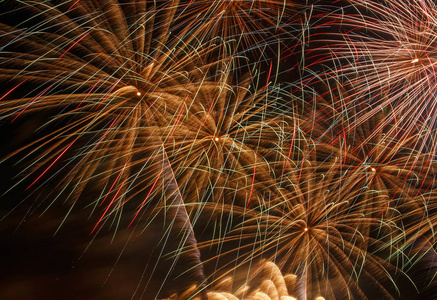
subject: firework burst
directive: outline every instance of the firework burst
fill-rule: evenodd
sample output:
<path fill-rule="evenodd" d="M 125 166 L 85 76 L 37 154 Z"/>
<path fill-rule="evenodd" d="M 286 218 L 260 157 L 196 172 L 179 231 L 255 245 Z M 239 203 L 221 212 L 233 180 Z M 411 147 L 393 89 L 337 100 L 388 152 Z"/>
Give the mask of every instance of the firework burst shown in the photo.
<path fill-rule="evenodd" d="M 283 273 L 297 274 L 296 293 L 297 298 L 314 298 L 321 295 L 328 299 L 341 299 L 347 294 L 349 298 L 363 299 L 370 296 L 361 287 L 370 284 L 379 291 L 376 293 L 392 299 L 395 288 L 388 282 L 387 274 L 395 274 L 401 270 L 373 253 L 377 249 L 385 251 L 394 250 L 394 245 L 401 235 L 399 228 L 388 222 L 383 224 L 380 219 L 373 216 L 372 210 L 367 208 L 361 199 L 366 197 L 366 192 L 351 189 L 355 182 L 339 181 L 335 164 L 331 163 L 332 169 L 319 170 L 307 160 L 283 180 L 280 198 L 271 200 L 268 206 L 251 210 L 239 209 L 234 206 L 223 208 L 237 220 L 240 220 L 226 236 L 215 241 L 219 244 L 239 244 L 238 250 L 222 250 L 221 256 L 231 255 L 238 251 L 238 258 L 223 268 L 241 266 L 254 261 L 260 257 L 265 257 L 276 262 Z M 376 238 L 369 234 L 374 229 L 390 234 Z M 204 246 L 211 247 L 211 242 L 205 242 Z M 228 249 L 221 245 L 219 249 Z"/>
<path fill-rule="evenodd" d="M 296 275 L 292 274 L 283 275 L 278 267 L 275 263 L 267 261 L 262 261 L 251 269 L 246 283 L 240 286 L 235 281 L 233 277 L 226 277 L 215 284 L 207 294 L 206 298 L 210 300 L 237 300 L 241 299 L 256 300 L 271 300 L 275 299 L 288 300 L 293 300 L 297 299 L 293 297 L 296 280 Z M 201 298 L 195 297 L 196 286 L 193 286 L 180 295 L 174 294 L 168 299 L 182 300 L 191 296 L 193 300 Z M 323 297 L 319 297 L 315 300 L 323 300 Z"/>
<path fill-rule="evenodd" d="M 345 14 L 330 13 L 326 24 L 339 27 L 341 34 L 330 32 L 329 57 L 323 56 L 325 72 L 321 75 L 315 72 L 290 84 L 294 89 L 286 95 L 282 84 L 270 84 L 289 75 L 279 71 L 293 59 L 283 59 L 282 54 L 292 52 L 292 23 L 304 23 L 302 53 L 307 52 L 308 16 L 302 11 L 302 20 L 294 17 L 301 6 L 289 1 L 201 1 L 54 0 L 16 1 L 0 1 L 0 118 L 5 128 L 32 125 L 32 135 L 18 142 L 19 146 L 8 144 L 6 161 L 15 163 L 20 172 L 9 191 L 20 188 L 50 206 L 58 200 L 69 202 L 71 212 L 75 206 L 91 206 L 96 223 L 91 232 L 129 227 L 136 232 L 146 223 L 161 226 L 157 244 L 149 246 L 159 252 L 157 262 L 144 270 L 158 269 L 157 265 L 168 257 L 172 272 L 182 265 L 193 287 L 181 294 L 177 291 L 170 299 L 206 298 L 213 299 L 364 299 L 376 296 L 392 299 L 400 292 L 396 280 L 410 280 L 405 269 L 416 266 L 416 256 L 436 257 L 432 247 L 437 220 L 434 153 L 437 121 L 434 95 L 435 67 L 436 6 L 431 0 L 411 1 L 350 1 Z M 312 67 L 303 56 L 298 65 L 304 73 Z M 180 276 L 168 273 L 161 277 Z"/>
<path fill-rule="evenodd" d="M 89 182 L 106 185 L 98 202 L 114 197 L 114 203 L 123 203 L 129 188 L 138 184 L 143 174 L 132 176 L 132 168 L 144 165 L 144 160 L 137 160 L 140 155 L 148 156 L 152 167 L 162 161 L 163 147 L 144 147 L 148 140 L 158 140 L 162 137 L 154 133 L 157 126 L 163 126 L 160 111 L 166 100 L 183 102 L 188 95 L 187 88 L 204 79 L 201 68 L 194 67 L 202 50 L 194 45 L 189 46 L 191 39 L 182 33 L 170 38 L 169 31 L 176 7 L 164 5 L 158 9 L 155 4 L 138 3 L 119 5 L 104 2 L 82 1 L 75 3 L 51 4 L 50 10 L 42 0 L 31 4 L 22 4 L 10 13 L 11 21 L 16 14 L 31 14 L 35 16 L 17 24 L 2 24 L 2 34 L 6 42 L 1 51 L 1 68 L 2 82 L 12 87 L 5 93 L 1 108 L 2 118 L 14 122 L 21 117 L 43 112 L 49 120 L 41 125 L 41 131 L 49 133 L 13 153 L 36 158 L 26 170 L 26 178 L 33 177 L 29 187 L 42 182 L 55 164 L 69 154 L 71 158 L 66 163 L 72 168 L 64 180 L 63 188 L 70 186 L 73 190 L 71 198 L 75 201 Z M 14 91 L 18 86 L 30 92 L 17 99 Z M 159 158 L 153 159 L 155 153 Z"/>
<path fill-rule="evenodd" d="M 249 85 L 252 82 L 249 77 L 242 79 L 238 86 L 232 86 L 228 84 L 228 75 L 219 82 L 205 83 L 202 89 L 196 96 L 193 102 L 187 104 L 187 112 L 177 128 L 165 128 L 164 136 L 171 136 L 167 150 L 178 180 L 185 197 L 189 201 L 201 201 L 237 203 L 242 206 L 255 205 L 262 201 L 262 194 L 268 194 L 274 182 L 273 178 L 272 163 L 275 158 L 275 150 L 281 139 L 281 123 L 284 118 L 275 111 L 273 103 L 278 98 L 277 91 L 261 89 L 251 92 Z M 173 112 L 166 115 L 172 116 Z M 180 109 L 176 106 L 174 110 Z"/>
<path fill-rule="evenodd" d="M 326 80 L 319 76 L 311 76 L 305 79 L 306 87 L 298 86 L 294 93 L 298 95 L 297 99 L 298 123 L 316 155 L 320 167 L 327 158 L 336 161 L 340 181 L 346 178 L 355 181 L 354 189 L 368 190 L 367 196 L 362 200 L 372 207 L 376 217 L 384 218 L 386 222 L 396 222 L 399 227 L 405 228 L 404 232 L 408 237 L 405 246 L 409 247 L 411 242 L 422 237 L 419 232 L 432 232 L 435 226 L 429 217 L 434 218 L 433 201 L 435 190 L 435 162 L 434 155 L 435 149 L 434 140 L 435 130 L 429 122 L 429 118 L 424 119 L 402 118 L 397 115 L 400 111 L 395 105 L 374 109 L 373 102 L 359 101 L 365 99 L 363 94 L 356 93 L 358 89 L 348 86 L 353 80 L 343 85 L 342 77 L 329 75 Z M 366 86 L 357 78 L 355 83 Z M 422 224 L 414 227 L 413 223 Z M 428 234 L 426 238 L 434 239 Z M 422 105 L 417 102 L 411 105 Z M 315 91 L 322 90 L 322 94 Z M 303 105 L 302 96 L 305 100 Z"/>
<path fill-rule="evenodd" d="M 337 34 L 331 34 L 328 48 L 332 54 L 334 67 L 328 74 L 341 77 L 344 87 L 349 90 L 350 97 L 344 101 L 356 104 L 359 109 L 367 112 L 363 119 L 376 114 L 381 109 L 390 109 L 392 113 L 385 117 L 395 120 L 399 126 L 414 132 L 419 125 L 419 130 L 428 136 L 428 140 L 434 139 L 436 123 L 435 89 L 436 75 L 436 51 L 435 53 L 437 22 L 436 15 L 437 7 L 433 1 L 407 1 L 397 0 L 395 1 L 348 1 L 352 6 L 347 9 L 347 13 L 329 15 L 334 19 L 325 24 L 341 28 L 341 41 L 336 41 Z M 327 65 L 333 65 L 328 60 Z"/>
<path fill-rule="evenodd" d="M 390 118 L 389 113 L 380 112 L 372 117 L 362 120 L 361 114 L 356 114 L 353 119 L 347 117 L 344 112 L 334 109 L 335 105 L 319 97 L 316 103 L 306 107 L 306 111 L 303 115 L 303 119 L 299 122 L 302 129 L 308 135 L 320 166 L 327 158 L 336 162 L 340 178 L 348 178 L 355 182 L 358 189 L 373 191 L 374 195 L 369 194 L 369 201 L 382 206 L 379 214 L 383 214 L 390 205 L 394 208 L 409 211 L 419 207 L 416 198 L 423 193 L 434 189 L 435 171 L 435 164 L 432 153 L 426 151 L 433 151 L 427 147 L 426 135 L 418 131 L 405 130 Z M 359 127 L 355 123 L 360 123 Z"/>
<path fill-rule="evenodd" d="M 33 116 L 42 113 L 46 119 L 35 133 L 32 141 L 9 156 L 19 156 L 30 163 L 22 172 L 20 182 L 27 189 L 37 189 L 57 178 L 56 196 L 50 196 L 50 204 L 57 199 L 68 198 L 74 205 L 81 194 L 88 190 L 94 199 L 92 203 L 101 214 L 94 231 L 113 216 L 115 229 L 119 226 L 120 216 L 124 206 L 132 199 L 143 199 L 130 206 L 136 210 L 131 217 L 132 223 L 149 206 L 164 206 L 167 212 L 170 235 L 178 236 L 182 243 L 195 244 L 195 240 L 173 172 L 168 162 L 161 136 L 155 133 L 157 127 L 168 126 L 162 114 L 166 101 L 183 103 L 190 95 L 189 91 L 205 80 L 203 71 L 210 68 L 200 60 L 205 49 L 184 31 L 171 35 L 171 27 L 175 15 L 177 2 L 137 2 L 121 4 L 115 1 L 95 1 L 57 2 L 35 1 L 31 3 L 15 2 L 15 9 L 8 9 L 0 29 L 3 40 L 0 55 L 0 78 L 7 90 L 2 96 L 0 111 L 2 119 L 14 123 L 26 116 Z M 200 266 L 198 255 L 194 252 L 195 261 Z"/>

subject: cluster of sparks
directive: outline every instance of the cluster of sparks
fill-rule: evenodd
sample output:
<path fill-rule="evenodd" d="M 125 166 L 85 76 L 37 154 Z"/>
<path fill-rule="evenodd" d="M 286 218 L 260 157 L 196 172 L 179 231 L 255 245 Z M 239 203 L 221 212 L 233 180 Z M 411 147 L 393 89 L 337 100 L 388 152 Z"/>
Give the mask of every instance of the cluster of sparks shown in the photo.
<path fill-rule="evenodd" d="M 268 300 L 278 299 L 285 300 L 296 300 L 296 284 L 297 276 L 294 274 L 289 274 L 283 275 L 277 265 L 272 262 L 262 261 L 253 268 L 251 277 L 246 280 L 243 285 L 239 286 L 234 294 L 231 289 L 233 280 L 233 277 L 226 277 L 215 283 L 212 289 L 206 295 L 207 300 L 238 300 L 242 299 L 253 300 L 261 299 Z M 187 298 L 187 296 L 196 291 L 197 287 L 194 285 L 185 291 L 184 294 L 172 294 L 168 300 L 183 300 Z M 326 300 L 320 296 L 313 300 Z M 198 296 L 193 298 L 193 300 L 199 300 L 202 298 Z M 257 281 L 252 287 L 251 283 Z"/>
<path fill-rule="evenodd" d="M 390 300 L 403 295 L 395 282 L 402 276 L 414 282 L 407 274 L 423 251 L 434 253 L 437 218 L 436 154 L 437 124 L 436 115 L 437 7 L 431 0 L 348 0 L 334 7 L 295 1 L 260 0 L 234 1 L 119 0 L 29 1 L 0 1 L 0 118 L 5 125 L 22 128 L 23 120 L 36 119 L 34 133 L 23 145 L 11 150 L 3 161 L 14 161 L 21 171 L 7 191 L 26 188 L 33 196 L 49 185 L 52 192 L 44 195 L 47 208 L 57 201 L 67 201 L 71 207 L 85 203 L 98 216 L 93 233 L 105 227 L 144 226 L 156 216 L 164 217 L 168 241 L 175 238 L 177 246 L 169 255 L 190 257 L 193 287 L 173 294 L 172 299 L 207 297 L 211 299 L 365 299 L 375 294 Z M 256 288 L 234 284 L 232 274 L 241 269 L 247 270 L 248 278 L 264 272 L 272 277 Z M 286 285 L 281 273 L 293 277 L 293 291 Z M 218 266 L 211 275 L 203 267 L 208 265 Z M 260 261 L 263 267 L 250 267 Z"/>

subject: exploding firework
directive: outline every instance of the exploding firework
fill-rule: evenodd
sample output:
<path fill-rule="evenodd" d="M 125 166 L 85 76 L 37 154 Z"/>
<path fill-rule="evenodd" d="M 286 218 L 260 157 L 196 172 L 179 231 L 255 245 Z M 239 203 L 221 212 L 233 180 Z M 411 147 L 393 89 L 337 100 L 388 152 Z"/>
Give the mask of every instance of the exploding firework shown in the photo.
<path fill-rule="evenodd" d="M 155 133 L 157 127 L 170 125 L 162 122 L 161 107 L 165 105 L 166 99 L 183 103 L 185 99 L 191 96 L 187 90 L 203 78 L 201 68 L 193 67 L 199 60 L 200 48 L 194 45 L 189 46 L 191 38 L 185 36 L 184 32 L 170 38 L 170 27 L 175 11 L 173 6 L 156 7 L 157 4 L 133 3 L 117 5 L 106 2 L 81 1 L 73 3 L 50 4 L 49 10 L 46 3 L 21 4 L 7 15 L 13 24 L 2 24 L 2 32 L 5 42 L 1 52 L 2 82 L 11 87 L 5 94 L 1 107 L 2 118 L 15 122 L 25 115 L 44 114 L 48 121 L 42 123 L 34 141 L 14 152 L 34 159 L 26 169 L 25 179 L 32 179 L 28 187 L 40 185 L 49 173 L 64 177 L 63 193 L 71 193 L 70 198 L 75 200 L 90 182 L 105 186 L 96 203 L 110 201 L 109 207 L 122 205 L 128 197 L 128 192 L 157 174 L 166 160 L 163 147 L 147 147 L 151 140 L 156 141 L 162 138 Z M 16 14 L 36 16 L 23 21 L 13 22 Z M 53 172 L 59 161 L 66 161 L 66 166 L 59 168 L 65 173 Z M 17 98 L 14 91 L 19 88 L 27 91 L 23 97 Z M 70 153 L 70 160 L 63 159 Z"/>
<path fill-rule="evenodd" d="M 187 111 L 181 119 L 178 128 L 164 128 L 167 132 L 161 135 L 171 136 L 167 150 L 175 173 L 186 200 L 191 202 L 198 201 L 237 203 L 241 206 L 258 205 L 262 200 L 262 196 L 271 192 L 271 185 L 274 185 L 272 163 L 276 159 L 274 150 L 281 141 L 281 124 L 284 118 L 277 112 L 273 104 L 278 98 L 277 91 L 261 89 L 251 92 L 249 85 L 252 81 L 246 77 L 237 87 L 227 84 L 229 74 L 221 82 L 205 83 L 201 91 L 192 102 L 187 104 Z M 177 115 L 177 111 L 173 112 L 167 116 Z M 176 106 L 174 110 L 180 109 Z"/>
<path fill-rule="evenodd" d="M 131 224 L 149 206 L 166 206 L 170 234 L 177 234 L 183 243 L 195 244 L 195 240 L 173 172 L 168 162 L 161 137 L 155 133 L 157 128 L 171 125 L 163 122 L 166 101 L 184 102 L 199 83 L 204 81 L 204 70 L 209 68 L 201 61 L 202 45 L 184 31 L 170 35 L 177 3 L 142 2 L 120 3 L 109 1 L 81 1 L 57 2 L 35 1 L 31 3 L 14 2 L 14 9 L 9 8 L 0 27 L 3 42 L 0 54 L 0 76 L 2 84 L 7 87 L 0 109 L 2 119 L 14 123 L 23 118 L 43 114 L 45 120 L 38 125 L 31 142 L 15 151 L 9 156 L 18 156 L 30 163 L 24 169 L 18 186 L 28 189 L 37 189 L 57 180 L 56 195 L 50 197 L 50 204 L 57 199 L 68 199 L 73 203 L 86 191 L 90 192 L 95 208 L 101 215 L 94 230 L 114 216 L 115 227 L 119 226 L 121 213 L 130 199 L 137 199 L 131 207 L 135 209 L 131 217 Z"/>
<path fill-rule="evenodd" d="M 297 131 L 310 146 L 307 148 L 317 161 L 318 168 L 325 169 L 326 161 L 334 162 L 339 181 L 350 182 L 349 190 L 365 192 L 360 199 L 363 214 L 371 214 L 376 218 L 380 218 L 383 222 L 392 223 L 402 229 L 404 235 L 396 246 L 400 248 L 409 247 L 427 231 L 426 238 L 434 239 L 429 234 L 435 226 L 430 219 L 433 215 L 433 199 L 435 195 L 435 162 L 433 158 L 433 145 L 429 145 L 429 133 L 422 131 L 423 127 L 420 123 L 415 129 L 405 128 L 389 116 L 392 112 L 388 108 L 368 118 L 365 112 L 354 112 L 356 106 L 341 105 L 344 101 L 343 97 L 348 97 L 348 93 L 331 84 L 328 93 L 319 94 L 312 88 L 306 87 L 299 92 L 305 95 L 304 105 L 295 105 L 302 108 L 297 122 L 300 126 Z M 364 223 L 360 225 L 360 230 L 369 234 L 370 227 Z M 295 101 L 300 104 L 301 100 Z"/>
<path fill-rule="evenodd" d="M 408 1 L 397 0 L 393 1 L 348 1 L 352 6 L 347 9 L 345 13 L 329 15 L 333 18 L 327 25 L 336 26 L 344 33 L 339 34 L 331 34 L 328 48 L 332 54 L 334 66 L 329 75 L 341 76 L 344 87 L 349 90 L 350 97 L 344 101 L 356 104 L 359 110 L 367 111 L 365 118 L 372 116 L 382 109 L 392 110 L 386 117 L 394 120 L 401 127 L 413 131 L 419 126 L 429 140 L 435 133 L 436 121 L 435 88 L 436 74 L 435 70 L 436 62 L 436 56 L 435 47 L 436 43 L 437 21 L 436 17 L 437 7 L 433 1 Z M 336 42 L 337 37 L 342 38 Z"/>
<path fill-rule="evenodd" d="M 207 294 L 206 298 L 210 300 L 236 300 L 243 299 L 254 300 L 259 299 L 271 300 L 275 299 L 288 300 L 296 300 L 293 296 L 295 293 L 296 275 L 292 274 L 283 275 L 278 267 L 275 263 L 267 261 L 262 261 L 251 269 L 246 282 L 241 286 L 235 283 L 234 277 L 226 277 L 215 284 Z M 195 295 L 197 287 L 193 286 L 180 295 L 174 294 L 169 299 L 182 300 L 191 297 L 198 300 Z M 323 297 L 319 297 L 315 300 L 323 300 Z"/>
<path fill-rule="evenodd" d="M 171 298 L 207 297 L 211 299 L 299 299 L 395 297 L 398 278 L 405 278 L 403 268 L 413 266 L 416 255 L 436 256 L 430 249 L 437 223 L 434 178 L 435 129 L 434 66 L 435 5 L 430 1 L 352 1 L 345 15 L 329 14 L 329 24 L 348 29 L 343 35 L 334 34 L 328 47 L 336 57 L 326 63 L 331 67 L 327 74 L 301 78 L 291 86 L 302 87 L 283 98 L 282 85 L 270 84 L 288 74 L 280 74 L 284 44 L 290 52 L 291 25 L 297 6 L 289 1 L 96 1 L 39 1 L 0 1 L 0 84 L 0 117 L 5 128 L 31 126 L 36 129 L 15 144 L 7 144 L 8 160 L 17 163 L 20 173 L 10 190 L 22 189 L 40 195 L 38 202 L 68 201 L 72 210 L 79 202 L 92 207 L 96 222 L 93 232 L 102 231 L 105 225 L 116 229 L 161 223 L 159 245 L 149 245 L 159 252 L 157 262 L 146 270 L 153 269 L 168 257 L 172 270 L 179 261 L 194 286 L 183 294 L 175 293 Z M 308 101 L 305 88 L 316 90 L 325 84 L 331 87 L 322 96 L 312 91 Z M 299 64 L 305 72 L 307 65 L 304 56 Z M 239 276 L 244 267 L 249 275 Z"/>
<path fill-rule="evenodd" d="M 365 285 L 371 285 L 377 290 L 376 294 L 390 298 L 394 298 L 395 288 L 388 280 L 387 274 L 395 275 L 400 269 L 377 255 L 373 251 L 395 251 L 395 244 L 401 235 L 399 228 L 389 222 L 385 223 L 373 215 L 373 210 L 365 208 L 363 198 L 367 197 L 366 191 L 351 189 L 355 182 L 339 181 L 335 165 L 331 161 L 332 170 L 317 170 L 317 164 L 313 159 L 314 167 L 309 161 L 309 154 L 306 160 L 281 183 L 281 197 L 271 201 L 263 207 L 249 210 L 226 206 L 223 210 L 235 217 L 233 229 L 214 241 L 202 243 L 206 248 L 217 242 L 222 252 L 219 256 L 233 255 L 238 252 L 237 258 L 229 263 L 224 265 L 224 269 L 239 267 L 250 263 L 261 257 L 275 260 L 282 272 L 297 274 L 296 293 L 297 298 L 314 298 L 321 295 L 328 299 L 342 299 L 346 292 L 349 298 L 363 299 L 369 296 L 366 291 Z M 384 236 L 372 237 L 374 230 L 390 233 Z M 227 243 L 240 246 L 225 247 Z"/>
<path fill-rule="evenodd" d="M 306 106 L 305 112 L 301 121 L 299 121 L 302 131 L 307 133 L 312 145 L 312 150 L 315 154 L 320 166 L 328 159 L 336 162 L 340 180 L 346 178 L 356 183 L 354 188 L 371 191 L 366 202 L 370 205 L 379 205 L 378 215 L 385 215 L 388 211 L 395 210 L 400 214 L 414 211 L 420 206 L 417 199 L 424 193 L 434 189 L 435 171 L 435 165 L 431 151 L 426 145 L 427 134 L 417 130 L 413 132 L 411 129 L 407 131 L 389 116 L 390 112 L 380 112 L 365 120 L 361 120 L 362 115 L 356 113 L 353 120 L 342 111 L 338 111 L 333 104 L 319 97 L 316 103 Z M 389 214 L 388 219 L 395 217 Z"/>

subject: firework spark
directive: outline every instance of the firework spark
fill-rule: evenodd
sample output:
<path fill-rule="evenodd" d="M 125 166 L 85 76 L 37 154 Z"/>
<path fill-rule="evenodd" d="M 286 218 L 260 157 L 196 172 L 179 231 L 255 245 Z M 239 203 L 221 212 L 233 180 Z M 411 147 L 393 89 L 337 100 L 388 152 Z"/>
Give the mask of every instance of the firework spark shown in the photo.
<path fill-rule="evenodd" d="M 292 296 L 295 292 L 296 275 L 292 274 L 283 275 L 278 267 L 275 263 L 267 261 L 262 261 L 251 269 L 247 282 L 240 286 L 234 282 L 233 277 L 227 277 L 218 282 L 212 287 L 211 291 L 207 293 L 206 298 L 210 300 L 237 300 L 241 299 L 256 300 L 271 300 L 275 299 L 288 300 L 295 300 L 296 298 Z M 192 296 L 192 299 L 201 299 L 195 296 L 196 286 L 193 286 L 181 295 L 174 294 L 168 299 L 182 300 Z M 314 300 L 323 300 L 323 297 L 319 297 Z"/>

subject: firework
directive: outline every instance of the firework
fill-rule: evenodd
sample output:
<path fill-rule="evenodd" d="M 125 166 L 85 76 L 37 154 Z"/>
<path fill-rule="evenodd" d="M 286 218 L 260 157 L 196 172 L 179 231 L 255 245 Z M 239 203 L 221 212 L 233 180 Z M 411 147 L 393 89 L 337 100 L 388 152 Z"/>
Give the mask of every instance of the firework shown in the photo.
<path fill-rule="evenodd" d="M 275 263 L 267 261 L 262 261 L 251 269 L 247 282 L 240 286 L 234 282 L 233 277 L 227 277 L 218 282 L 205 297 L 210 300 L 235 300 L 244 299 L 253 300 L 260 299 L 271 300 L 275 299 L 288 300 L 295 300 L 296 298 L 292 296 L 294 293 L 294 287 L 296 280 L 296 275 L 292 274 L 283 275 L 278 267 Z M 195 286 L 192 287 L 180 295 L 174 294 L 168 299 L 182 300 L 192 296 L 194 297 L 191 299 L 201 299 L 193 296 L 196 290 Z M 323 300 L 323 297 L 319 297 L 315 300 Z"/>
<path fill-rule="evenodd" d="M 261 89 L 251 93 L 249 85 L 252 81 L 246 77 L 237 87 L 227 84 L 229 74 L 220 82 L 206 83 L 193 101 L 187 104 L 187 111 L 183 116 L 178 127 L 163 128 L 168 132 L 162 134 L 170 137 L 168 151 L 170 160 L 181 188 L 184 192 L 185 200 L 193 202 L 200 201 L 237 203 L 241 206 L 257 205 L 262 201 L 261 196 L 269 193 L 274 182 L 273 178 L 272 163 L 276 159 L 274 150 L 280 142 L 281 138 L 280 126 L 283 117 L 275 111 L 273 103 L 277 98 L 277 91 Z M 176 115 L 179 108 L 175 107 L 168 116 Z"/>
<path fill-rule="evenodd" d="M 366 196 L 366 192 L 350 190 L 350 186 L 355 182 L 340 182 L 336 177 L 338 173 L 335 169 L 319 171 L 307 161 L 282 183 L 282 198 L 272 200 L 269 206 L 264 209 L 245 210 L 234 207 L 227 207 L 223 209 L 240 221 L 222 238 L 216 239 L 219 245 L 225 244 L 239 245 L 238 250 L 233 250 L 234 245 L 227 248 L 223 246 L 218 247 L 223 251 L 220 256 L 232 255 L 238 251 L 237 260 L 224 265 L 223 269 L 231 268 L 248 264 L 260 257 L 267 257 L 275 260 L 282 272 L 297 274 L 296 293 L 297 298 L 314 298 L 321 295 L 329 299 L 341 299 L 344 295 L 339 294 L 339 290 L 353 298 L 362 299 L 369 296 L 361 285 L 371 284 L 378 292 L 376 293 L 393 299 L 394 287 L 388 281 L 387 274 L 395 274 L 400 271 L 394 265 L 374 254 L 375 248 L 385 251 L 395 250 L 393 245 L 401 235 L 399 229 L 391 223 L 383 223 L 365 208 L 360 200 Z M 369 233 L 369 228 L 391 233 L 389 236 L 374 238 Z M 211 242 L 204 242 L 205 246 L 211 247 Z"/>
<path fill-rule="evenodd" d="M 409 269 L 421 266 L 421 257 L 434 258 L 436 217 L 435 156 L 436 108 L 434 104 L 436 7 L 431 1 L 351 1 L 344 14 L 331 13 L 324 16 L 343 33 L 331 33 L 323 74 L 312 71 L 304 56 L 300 63 L 288 66 L 292 55 L 292 23 L 302 23 L 302 55 L 307 52 L 308 15 L 294 16 L 301 7 L 289 1 L 213 1 L 40 0 L 34 1 L 0 1 L 0 38 L 0 118 L 4 128 L 33 126 L 31 133 L 7 145 L 5 160 L 21 170 L 7 192 L 21 189 L 37 199 L 36 207 L 66 201 L 70 212 L 76 207 L 91 206 L 95 223 L 92 233 L 101 232 L 108 227 L 117 231 L 129 227 L 136 232 L 162 226 L 156 233 L 157 244 L 148 245 L 157 259 L 143 271 L 159 269 L 158 264 L 164 261 L 170 270 L 163 281 L 182 276 L 194 286 L 176 291 L 171 299 L 205 298 L 214 299 L 362 299 L 377 296 L 391 299 L 401 294 Z M 283 66 L 310 72 L 292 84 L 292 93 L 285 93 L 282 84 L 271 84 L 290 74 L 280 73 Z M 158 293 L 169 295 L 164 282 L 158 282 Z"/>
<path fill-rule="evenodd" d="M 390 109 L 391 113 L 386 116 L 394 121 L 406 130 L 416 131 L 418 126 L 431 144 L 430 138 L 434 139 L 436 122 L 435 89 L 436 74 L 435 69 L 436 64 L 435 41 L 437 26 L 436 12 L 437 7 L 433 1 L 397 1 L 347 1 L 352 5 L 342 14 L 328 14 L 332 19 L 325 24 L 339 28 L 342 34 L 331 34 L 328 47 L 332 55 L 327 63 L 332 69 L 328 74 L 338 76 L 350 95 L 345 101 L 350 103 L 354 103 L 358 109 L 367 112 L 363 117 L 364 119 L 374 115 L 382 109 Z M 331 59 L 335 64 L 330 63 Z"/>
<path fill-rule="evenodd" d="M 333 93 L 318 95 L 311 90 L 311 97 L 306 97 L 303 106 L 300 97 L 284 129 L 288 134 L 274 150 L 280 152 L 281 164 L 276 165 L 275 176 L 277 183 L 272 185 L 273 192 L 260 203 L 252 208 L 226 204 L 202 206 L 205 210 L 213 211 L 212 218 L 216 217 L 216 222 L 232 229 L 217 233 L 215 237 L 202 243 L 202 248 L 217 245 L 216 254 L 209 260 L 222 262 L 217 272 L 223 272 L 255 261 L 260 257 L 275 259 L 281 271 L 298 275 L 298 296 L 312 298 L 322 295 L 327 298 L 342 298 L 338 291 L 346 291 L 351 298 L 371 297 L 366 285 L 374 285 L 378 290 L 377 294 L 392 298 L 396 297 L 397 287 L 388 282 L 387 273 L 396 277 L 402 274 L 406 256 L 404 252 L 420 235 L 405 231 L 404 228 L 413 227 L 414 220 L 421 219 L 425 212 L 422 196 L 434 189 L 434 179 L 432 155 L 421 151 L 421 139 L 419 134 L 410 137 L 382 112 L 357 125 L 360 114 L 350 116 L 350 112 L 342 106 L 335 110 L 337 98 Z M 227 262 L 225 256 L 235 257 Z"/>
<path fill-rule="evenodd" d="M 433 225 L 429 218 L 433 213 L 433 198 L 435 194 L 435 162 L 433 158 L 433 148 L 429 147 L 428 134 L 421 131 L 422 125 L 418 124 L 416 130 L 404 127 L 391 118 L 389 109 L 377 113 L 373 116 L 364 118 L 366 112 L 354 112 L 355 106 L 338 105 L 350 95 L 332 84 L 328 93 L 318 95 L 313 88 L 306 87 L 300 91 L 305 95 L 306 100 L 301 113 L 303 117 L 299 119 L 301 134 L 310 145 L 307 150 L 315 156 L 318 168 L 326 169 L 325 165 L 327 160 L 334 163 L 339 181 L 351 182 L 350 189 L 365 192 L 365 196 L 361 198 L 363 213 L 370 213 L 375 217 L 402 228 L 405 235 L 396 247 L 400 248 L 409 247 L 415 240 L 421 238 L 420 232 L 432 231 Z M 360 226 L 362 231 L 369 232 L 370 228 L 365 223 Z M 417 228 L 416 223 L 421 225 Z"/>
<path fill-rule="evenodd" d="M 42 18 L 30 18 L 12 25 L 2 24 L 2 34 L 6 42 L 1 51 L 1 81 L 11 87 L 3 97 L 1 108 L 2 118 L 15 122 L 25 115 L 45 114 L 48 121 L 41 123 L 42 136 L 35 132 L 36 140 L 13 153 L 29 157 L 36 157 L 26 170 L 28 178 L 32 177 L 29 187 L 36 186 L 45 180 L 58 161 L 65 161 L 64 156 L 71 156 L 66 165 L 71 167 L 64 179 L 64 190 L 68 185 L 72 191 L 71 199 L 75 200 L 90 182 L 105 186 L 97 203 L 111 197 L 114 203 L 122 204 L 130 187 L 138 185 L 142 176 L 146 176 L 146 171 L 133 176 L 132 170 L 148 163 L 143 160 L 138 161 L 138 157 L 148 156 L 151 168 L 161 169 L 163 157 L 163 147 L 144 147 L 148 140 L 158 140 L 162 137 L 154 133 L 162 118 L 159 111 L 165 100 L 183 102 L 189 92 L 182 92 L 201 76 L 202 70 L 194 67 L 201 49 L 180 44 L 190 44 L 190 38 L 185 38 L 184 32 L 170 39 L 169 30 L 175 11 L 174 6 L 155 7 L 145 3 L 118 5 L 108 2 L 81 1 L 76 3 L 51 4 L 50 10 L 43 1 L 27 5 L 23 4 L 10 12 L 11 18 L 17 14 L 31 14 Z M 13 91 L 19 87 L 30 92 L 17 99 Z"/>
<path fill-rule="evenodd" d="M 314 108 L 307 108 L 303 118 L 300 122 L 303 131 L 309 133 L 313 150 L 321 167 L 326 158 L 336 162 L 339 178 L 348 178 L 355 182 L 358 189 L 373 191 L 373 195 L 369 194 L 369 201 L 380 206 L 378 214 L 383 215 L 390 209 L 395 209 L 402 213 L 413 211 L 419 206 L 416 199 L 424 192 L 434 189 L 435 166 L 432 153 L 427 153 L 432 150 L 426 148 L 426 135 L 418 131 L 405 130 L 390 118 L 389 113 L 380 112 L 365 120 L 361 120 L 361 114 L 354 115 L 354 119 L 345 117 L 344 112 L 336 110 L 321 98 L 318 98 Z M 356 126 L 359 121 L 360 125 Z"/>
<path fill-rule="evenodd" d="M 7 87 L 2 99 L 0 110 L 1 118 L 10 122 L 19 122 L 21 118 L 43 114 L 45 119 L 35 132 L 31 142 L 15 151 L 10 156 L 18 156 L 30 163 L 24 169 L 18 186 L 28 189 L 38 189 L 57 179 L 56 195 L 50 197 L 50 204 L 57 199 L 69 199 L 74 205 L 84 192 L 89 192 L 94 200 L 90 202 L 101 215 L 93 231 L 113 217 L 113 225 L 116 229 L 120 224 L 120 215 L 129 199 L 137 199 L 127 211 L 134 209 L 129 226 L 150 206 L 165 207 L 168 219 L 169 235 L 177 235 L 182 242 L 194 245 L 195 240 L 173 172 L 168 162 L 161 136 L 155 133 L 157 127 L 170 125 L 162 122 L 165 118 L 161 115 L 166 101 L 182 102 L 191 95 L 187 91 L 205 80 L 203 73 L 209 66 L 203 64 L 200 58 L 204 49 L 183 31 L 170 36 L 177 3 L 137 2 L 123 4 L 113 1 L 94 1 L 58 2 L 35 1 L 31 3 L 17 2 L 14 9 L 7 10 L 5 21 L 0 26 L 3 41 L 0 54 L 0 76 L 2 84 Z M 194 253 L 193 260 L 200 267 L 198 254 Z"/>

